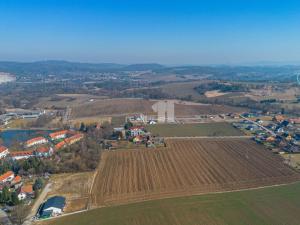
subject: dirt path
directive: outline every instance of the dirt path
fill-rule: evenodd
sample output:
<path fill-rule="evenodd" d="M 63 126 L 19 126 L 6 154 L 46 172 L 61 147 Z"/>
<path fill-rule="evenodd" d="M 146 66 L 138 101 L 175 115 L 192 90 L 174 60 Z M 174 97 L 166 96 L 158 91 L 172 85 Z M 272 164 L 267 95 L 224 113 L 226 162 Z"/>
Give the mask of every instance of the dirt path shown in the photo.
<path fill-rule="evenodd" d="M 99 167 L 101 166 L 101 158 L 98 165 L 98 166 L 95 170 L 95 172 L 94 172 L 92 181 L 90 187 L 88 194 L 88 197 L 86 209 L 87 210 L 91 208 L 93 194 L 92 196 L 92 193 L 95 181 L 97 176 L 100 171 Z"/>
<path fill-rule="evenodd" d="M 53 183 L 47 183 L 45 187 L 42 192 L 41 192 L 39 196 L 34 203 L 34 204 L 26 220 L 23 225 L 28 225 L 32 224 L 32 219 L 36 214 L 41 204 L 42 204 L 48 193 L 51 189 L 50 188 L 52 184 Z"/>

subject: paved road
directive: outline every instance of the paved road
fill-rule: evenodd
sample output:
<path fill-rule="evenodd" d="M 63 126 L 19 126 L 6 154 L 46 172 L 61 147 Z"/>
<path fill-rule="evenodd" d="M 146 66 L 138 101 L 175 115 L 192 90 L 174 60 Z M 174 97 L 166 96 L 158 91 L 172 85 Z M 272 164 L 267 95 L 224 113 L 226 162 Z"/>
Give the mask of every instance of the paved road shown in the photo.
<path fill-rule="evenodd" d="M 51 189 L 50 186 L 51 188 L 52 183 L 47 183 L 43 190 L 38 197 L 34 203 L 34 204 L 26 220 L 23 224 L 24 225 L 28 225 L 32 224 L 32 219 L 36 214 L 41 204 L 42 204 L 46 197 L 48 193 Z"/>
<path fill-rule="evenodd" d="M 241 115 L 240 114 L 241 119 L 242 117 L 243 119 L 248 121 L 258 126 L 263 129 L 269 133 L 273 136 L 276 136 L 276 134 L 271 130 L 265 127 L 260 124 L 245 117 Z"/>
<path fill-rule="evenodd" d="M 164 139 L 249 139 L 253 137 L 254 136 L 193 136 L 189 137 L 164 137 Z"/>

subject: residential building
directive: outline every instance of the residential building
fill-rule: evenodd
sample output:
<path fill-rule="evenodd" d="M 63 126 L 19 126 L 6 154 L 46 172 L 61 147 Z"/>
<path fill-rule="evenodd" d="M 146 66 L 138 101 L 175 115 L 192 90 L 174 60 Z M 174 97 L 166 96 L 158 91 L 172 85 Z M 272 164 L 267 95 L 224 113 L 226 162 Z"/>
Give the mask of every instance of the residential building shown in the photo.
<path fill-rule="evenodd" d="M 83 134 L 76 134 L 70 137 L 65 139 L 65 142 L 69 145 L 73 144 L 79 141 L 83 138 Z"/>
<path fill-rule="evenodd" d="M 34 198 L 35 194 L 33 188 L 33 186 L 31 185 L 26 185 L 22 186 L 18 195 L 18 199 L 20 200 L 24 200 L 26 198 Z"/>
<path fill-rule="evenodd" d="M 9 153 L 9 151 L 7 147 L 3 146 L 0 145 L 0 159 L 5 158 Z"/>
<path fill-rule="evenodd" d="M 145 127 L 136 126 L 134 127 L 132 127 L 129 129 L 130 135 L 131 136 L 133 137 L 143 135 L 145 133 L 144 128 Z"/>
<path fill-rule="evenodd" d="M 7 171 L 7 172 L 1 175 L 0 178 L 0 183 L 2 183 L 2 184 L 7 182 L 11 182 L 14 178 L 15 176 L 13 172 L 11 171 Z"/>
<path fill-rule="evenodd" d="M 54 148 L 56 149 L 54 150 L 58 150 L 66 146 L 66 142 L 64 141 L 60 141 L 62 142 L 57 143 Z"/>
<path fill-rule="evenodd" d="M 273 120 L 277 122 L 281 122 L 285 119 L 283 115 L 276 115 Z"/>
<path fill-rule="evenodd" d="M 26 142 L 25 145 L 27 148 L 30 147 L 34 146 L 35 145 L 43 144 L 48 143 L 48 140 L 46 138 L 42 137 L 37 137 L 32 139 L 31 139 Z"/>
<path fill-rule="evenodd" d="M 10 153 L 10 157 L 14 160 L 20 160 L 27 159 L 34 156 L 34 152 L 31 150 L 27 150 L 29 151 L 15 151 Z"/>
<path fill-rule="evenodd" d="M 49 134 L 49 135 L 52 141 L 53 140 L 62 139 L 66 138 L 67 134 L 68 134 L 68 130 L 61 130 L 63 131 L 59 131 L 52 133 Z"/>
<path fill-rule="evenodd" d="M 48 147 L 42 146 L 38 148 L 37 148 L 34 153 L 36 155 L 34 156 L 41 157 L 50 157 L 53 153 L 53 149 L 52 147 Z"/>
<path fill-rule="evenodd" d="M 300 124 L 300 118 L 291 118 L 293 119 L 289 119 L 290 123 L 295 124 Z"/>
<path fill-rule="evenodd" d="M 23 183 L 22 184 L 22 180 L 21 176 L 17 175 L 18 176 L 15 176 L 13 180 L 11 182 L 11 187 L 14 187 L 12 188 L 17 189 L 21 187 Z"/>

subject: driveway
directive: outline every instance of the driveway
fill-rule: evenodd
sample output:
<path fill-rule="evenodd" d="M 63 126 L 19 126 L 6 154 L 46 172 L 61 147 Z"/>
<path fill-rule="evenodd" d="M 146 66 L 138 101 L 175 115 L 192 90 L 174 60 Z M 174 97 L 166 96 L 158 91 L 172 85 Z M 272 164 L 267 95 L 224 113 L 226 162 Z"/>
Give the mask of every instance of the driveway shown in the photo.
<path fill-rule="evenodd" d="M 34 204 L 26 220 L 23 224 L 24 225 L 30 225 L 33 217 L 36 216 L 38 210 L 40 206 L 44 201 L 48 193 L 51 189 L 51 184 L 53 183 L 47 183 L 46 185 L 34 203 Z"/>

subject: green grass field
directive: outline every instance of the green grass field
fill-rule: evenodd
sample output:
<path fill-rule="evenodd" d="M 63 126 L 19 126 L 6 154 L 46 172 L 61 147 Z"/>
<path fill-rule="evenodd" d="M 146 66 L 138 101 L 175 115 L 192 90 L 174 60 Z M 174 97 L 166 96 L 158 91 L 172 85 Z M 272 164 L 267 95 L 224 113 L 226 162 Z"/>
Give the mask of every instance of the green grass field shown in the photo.
<path fill-rule="evenodd" d="M 283 186 L 236 192 L 195 196 L 151 201 L 126 205 L 95 209 L 88 212 L 68 216 L 57 219 L 46 221 L 41 224 L 58 225 L 132 225 L 193 225 L 197 224 L 230 225 L 239 225 L 243 224 L 260 225 L 280 225 L 299 224 L 300 218 L 300 183 Z"/>
<path fill-rule="evenodd" d="M 190 124 L 162 124 L 150 125 L 146 127 L 148 131 L 150 131 L 153 135 L 157 135 L 167 137 L 174 137 L 179 136 L 183 137 L 198 136 L 239 136 L 243 135 L 238 129 L 234 128 L 231 124 L 222 122 L 220 123 L 212 123 Z"/>

